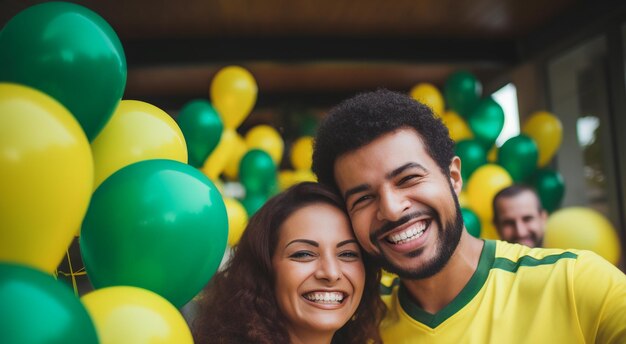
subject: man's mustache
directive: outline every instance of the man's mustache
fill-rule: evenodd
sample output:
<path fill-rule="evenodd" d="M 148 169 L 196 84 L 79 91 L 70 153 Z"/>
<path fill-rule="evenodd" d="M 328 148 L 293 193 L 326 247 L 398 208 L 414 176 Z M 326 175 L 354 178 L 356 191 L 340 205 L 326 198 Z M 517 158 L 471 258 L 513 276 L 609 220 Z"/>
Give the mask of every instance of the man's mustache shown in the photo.
<path fill-rule="evenodd" d="M 436 213 L 432 209 L 428 208 L 430 209 L 415 212 L 402 216 L 401 218 L 395 221 L 391 222 L 386 222 L 379 228 L 374 231 L 370 234 L 370 242 L 376 242 L 378 237 L 380 237 L 398 227 L 408 222 L 413 219 L 417 218 L 421 216 L 428 215 L 434 218 L 436 217 Z"/>

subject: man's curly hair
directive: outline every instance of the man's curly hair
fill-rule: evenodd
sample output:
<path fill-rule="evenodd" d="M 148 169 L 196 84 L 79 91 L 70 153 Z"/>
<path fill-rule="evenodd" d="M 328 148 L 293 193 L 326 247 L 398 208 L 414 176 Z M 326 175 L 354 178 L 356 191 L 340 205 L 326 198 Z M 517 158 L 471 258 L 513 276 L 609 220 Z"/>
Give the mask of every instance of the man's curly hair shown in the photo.
<path fill-rule="evenodd" d="M 338 190 L 334 176 L 334 164 L 337 158 L 344 154 L 359 149 L 385 134 L 404 128 L 413 128 L 424 144 L 428 153 L 436 162 L 444 174 L 449 174 L 449 166 L 454 156 L 454 142 L 449 136 L 448 129 L 439 118 L 435 116 L 430 108 L 406 95 L 383 89 L 377 91 L 359 94 L 342 102 L 331 110 L 320 124 L 314 144 L 312 171 L 317 175 L 319 181 Z"/>

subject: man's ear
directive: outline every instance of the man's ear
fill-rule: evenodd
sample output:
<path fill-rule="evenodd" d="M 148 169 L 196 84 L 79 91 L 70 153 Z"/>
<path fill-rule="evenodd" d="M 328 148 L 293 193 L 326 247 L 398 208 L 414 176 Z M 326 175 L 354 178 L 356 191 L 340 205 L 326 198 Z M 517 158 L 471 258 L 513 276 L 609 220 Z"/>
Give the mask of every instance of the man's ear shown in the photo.
<path fill-rule="evenodd" d="M 460 195 L 463 185 L 463 181 L 461 173 L 461 161 L 458 156 L 454 156 L 449 167 L 449 176 L 451 184 L 457 195 Z"/>

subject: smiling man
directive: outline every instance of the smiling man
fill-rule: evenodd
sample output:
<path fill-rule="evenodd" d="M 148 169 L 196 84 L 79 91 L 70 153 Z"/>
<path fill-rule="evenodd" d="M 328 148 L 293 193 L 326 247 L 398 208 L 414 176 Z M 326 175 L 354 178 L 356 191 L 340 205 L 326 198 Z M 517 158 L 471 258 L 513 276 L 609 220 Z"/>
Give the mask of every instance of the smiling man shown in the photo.
<path fill-rule="evenodd" d="M 522 244 L 531 247 L 541 247 L 543 240 L 548 214 L 541 204 L 541 202 L 536 192 L 532 188 L 522 185 L 512 185 L 501 190 L 494 196 L 493 202 L 493 223 L 498 233 L 502 239 L 509 242 Z"/>
<path fill-rule="evenodd" d="M 367 253 L 383 268 L 398 275 L 400 279 L 385 297 L 389 309 L 382 331 L 384 341 L 389 343 L 460 342 L 478 343 L 499 342 L 626 342 L 626 275 L 591 252 L 532 249 L 499 241 L 485 241 L 473 237 L 465 230 L 457 196 L 462 189 L 461 162 L 454 154 L 454 145 L 444 124 L 425 106 L 404 95 L 384 90 L 355 96 L 332 109 L 318 130 L 313 157 L 313 169 L 321 182 L 333 186 L 344 198 L 357 239 Z"/>

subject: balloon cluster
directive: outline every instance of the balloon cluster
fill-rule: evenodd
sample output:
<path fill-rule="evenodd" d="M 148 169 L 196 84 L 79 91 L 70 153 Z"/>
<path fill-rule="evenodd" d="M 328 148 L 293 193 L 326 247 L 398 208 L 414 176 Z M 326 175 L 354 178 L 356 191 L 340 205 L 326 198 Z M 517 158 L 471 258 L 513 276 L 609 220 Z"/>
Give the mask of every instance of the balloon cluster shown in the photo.
<path fill-rule="evenodd" d="M 246 192 L 237 199 L 233 196 L 223 197 L 228 219 L 228 243 L 231 247 L 237 242 L 247 223 L 248 217 L 258 210 L 273 193 L 276 185 L 276 169 L 282 158 L 284 146 L 281 136 L 274 128 L 266 125 L 260 125 L 249 130 L 244 139 L 236 130 L 251 112 L 256 102 L 258 88 L 253 75 L 244 68 L 237 66 L 228 66 L 218 71 L 211 82 L 210 92 L 211 101 L 200 99 L 192 100 L 182 108 L 177 119 L 186 141 L 190 165 L 200 169 L 203 173 L 217 184 L 221 184 L 220 175 L 232 181 L 240 180 Z"/>
<path fill-rule="evenodd" d="M 621 250 L 615 230 L 609 221 L 598 212 L 582 207 L 570 207 L 557 210 L 560 206 L 565 190 L 563 178 L 559 172 L 548 167 L 562 141 L 562 127 L 558 118 L 546 111 L 533 112 L 523 123 L 522 134 L 508 139 L 499 149 L 493 144 L 503 128 L 504 114 L 501 107 L 490 97 L 481 98 L 482 88 L 479 81 L 470 73 L 461 71 L 453 74 L 446 80 L 443 97 L 434 85 L 420 83 L 409 92 L 411 96 L 431 107 L 433 111 L 446 125 L 452 138 L 456 143 L 455 152 L 462 160 L 461 174 L 465 183 L 459 198 L 463 218 L 467 229 L 472 235 L 492 239 L 498 238 L 492 222 L 492 201 L 497 192 L 513 183 L 529 184 L 536 190 L 542 205 L 551 214 L 547 222 L 544 243 L 544 247 L 585 249 L 594 251 L 615 265 L 620 260 Z M 446 103 L 448 110 L 444 111 Z"/>
<path fill-rule="evenodd" d="M 30 7 L 13 17 L 0 32 L 0 210 L 0 218 L 4 220 L 0 233 L 0 331 L 4 343 L 76 342 L 81 343 L 140 343 L 155 340 L 174 343 L 192 343 L 190 331 L 178 310 L 201 290 L 217 269 L 226 247 L 228 220 L 224 202 L 215 185 L 201 172 L 186 164 L 188 159 L 193 165 L 205 153 L 195 150 L 188 156 L 187 145 L 198 147 L 198 141 L 186 141 L 181 129 L 169 115 L 151 104 L 133 100 L 122 100 L 127 75 L 125 55 L 117 35 L 105 20 L 85 7 L 65 2 L 51 2 Z M 75 236 L 80 235 L 80 248 L 88 276 L 96 290 L 78 299 L 69 288 L 52 276 Z M 213 128 L 222 124 L 202 113 L 208 120 L 206 127 Z M 201 103 L 188 111 L 194 113 L 206 110 Z"/>
<path fill-rule="evenodd" d="M 311 171 L 312 163 L 313 141 L 313 136 L 302 136 L 296 139 L 291 147 L 290 162 L 294 169 L 293 170 L 287 169 L 280 171 L 278 179 L 279 179 L 279 188 L 283 190 L 297 183 L 307 181 L 317 181 L 315 174 Z"/>
<path fill-rule="evenodd" d="M 272 126 L 263 124 L 252 127 L 242 136 L 236 131 L 255 105 L 257 93 L 257 85 L 251 73 L 239 66 L 228 66 L 218 71 L 211 82 L 210 91 L 211 101 L 198 99 L 189 102 L 181 110 L 177 120 L 186 140 L 190 165 L 197 167 L 217 184 L 222 184 L 221 178 L 227 180 L 229 185 L 234 183 L 240 186 L 244 193 L 233 194 L 223 190 L 229 225 L 228 244 L 233 247 L 238 241 L 249 219 L 272 195 L 298 182 L 317 180 L 311 170 L 312 143 L 313 137 L 306 135 L 298 138 L 291 148 L 291 162 L 295 169 L 277 172 L 284 156 L 285 144 L 280 133 Z"/>
<path fill-rule="evenodd" d="M 500 105 L 490 97 L 481 97 L 482 87 L 479 81 L 470 72 L 461 71 L 451 74 L 445 83 L 443 96 L 435 86 L 428 84 L 418 84 L 409 92 L 412 97 L 431 107 L 436 116 L 440 117 L 447 127 L 451 137 L 456 143 L 455 152 L 462 160 L 462 177 L 465 182 L 463 191 L 460 196 L 460 201 L 467 228 L 473 235 L 488 238 L 498 238 L 492 224 L 492 200 L 497 192 L 513 183 L 524 183 L 534 186 L 544 207 L 551 212 L 559 208 L 564 192 L 564 182 L 559 172 L 546 168 L 561 144 L 562 132 L 561 124 L 557 117 L 545 111 L 540 111 L 530 115 L 523 127 L 522 134 L 509 139 L 498 149 L 495 145 L 496 138 L 500 135 L 504 125 L 504 113 Z"/>

